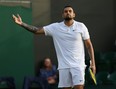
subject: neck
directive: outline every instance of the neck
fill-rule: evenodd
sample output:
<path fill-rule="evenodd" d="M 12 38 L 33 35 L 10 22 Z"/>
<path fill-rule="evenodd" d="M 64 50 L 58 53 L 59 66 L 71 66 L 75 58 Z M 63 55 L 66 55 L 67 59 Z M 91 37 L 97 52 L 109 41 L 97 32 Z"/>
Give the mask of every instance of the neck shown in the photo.
<path fill-rule="evenodd" d="M 66 20 L 64 21 L 65 25 L 70 26 L 74 23 L 74 22 L 73 18 L 72 20 Z"/>

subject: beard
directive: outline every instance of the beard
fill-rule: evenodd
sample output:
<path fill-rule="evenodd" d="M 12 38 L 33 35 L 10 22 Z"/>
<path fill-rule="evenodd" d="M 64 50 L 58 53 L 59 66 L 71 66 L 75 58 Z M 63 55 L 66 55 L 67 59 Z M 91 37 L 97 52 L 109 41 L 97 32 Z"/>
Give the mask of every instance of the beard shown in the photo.
<path fill-rule="evenodd" d="M 69 21 L 73 19 L 72 17 L 68 16 L 67 15 L 64 19 L 65 21 Z"/>
<path fill-rule="evenodd" d="M 66 21 L 69 21 L 73 19 L 74 18 L 72 18 L 67 17 L 63 19 Z"/>

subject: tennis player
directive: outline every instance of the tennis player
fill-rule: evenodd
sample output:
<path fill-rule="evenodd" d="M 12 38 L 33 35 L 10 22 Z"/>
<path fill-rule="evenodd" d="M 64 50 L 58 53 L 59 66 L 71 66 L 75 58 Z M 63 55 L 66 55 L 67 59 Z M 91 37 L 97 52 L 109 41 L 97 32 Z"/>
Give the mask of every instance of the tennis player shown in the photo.
<path fill-rule="evenodd" d="M 87 27 L 82 23 L 74 20 L 75 16 L 75 13 L 72 7 L 70 6 L 65 6 L 63 10 L 62 16 L 64 20 L 61 22 L 52 23 L 52 24 L 45 26 L 37 28 L 37 27 L 29 25 L 23 22 L 20 16 L 18 14 L 17 16 L 13 15 L 14 21 L 19 25 L 23 27 L 27 30 L 33 33 L 38 34 L 44 34 L 47 36 L 51 36 L 53 39 L 58 60 L 59 79 L 59 83 L 58 87 L 60 88 L 67 89 L 72 89 L 70 88 L 74 87 L 74 89 L 83 89 L 84 87 L 84 83 L 85 79 L 84 78 L 86 65 L 85 64 L 85 59 L 84 44 L 84 42 L 90 56 L 91 62 L 91 67 L 94 74 L 96 73 L 96 69 L 94 56 L 94 52 Z"/>

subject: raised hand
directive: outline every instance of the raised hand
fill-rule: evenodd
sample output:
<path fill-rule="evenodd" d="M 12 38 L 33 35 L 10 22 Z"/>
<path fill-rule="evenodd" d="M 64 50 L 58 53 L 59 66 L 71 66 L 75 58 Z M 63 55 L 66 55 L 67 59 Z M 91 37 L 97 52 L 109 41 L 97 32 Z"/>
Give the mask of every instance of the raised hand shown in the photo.
<path fill-rule="evenodd" d="M 23 22 L 20 16 L 18 14 L 17 16 L 13 15 L 12 16 L 13 18 L 16 24 L 17 24 L 29 31 L 36 34 L 45 34 L 43 27 L 38 27 L 40 28 L 30 25 L 29 25 Z"/>
<path fill-rule="evenodd" d="M 20 15 L 14 16 L 16 15 L 12 15 L 13 18 L 15 22 L 16 23 L 20 25 L 22 25 L 22 23 L 23 23 L 21 18 Z"/>

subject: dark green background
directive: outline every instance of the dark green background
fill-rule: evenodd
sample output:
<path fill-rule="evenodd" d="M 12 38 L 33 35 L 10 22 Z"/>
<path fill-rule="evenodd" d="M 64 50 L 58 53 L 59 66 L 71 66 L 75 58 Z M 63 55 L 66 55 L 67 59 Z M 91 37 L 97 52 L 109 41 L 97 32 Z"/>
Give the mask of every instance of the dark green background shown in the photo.
<path fill-rule="evenodd" d="M 19 26 L 15 24 L 12 18 L 12 14 L 16 14 L 14 15 L 18 14 L 16 13 L 20 14 L 24 21 L 30 24 L 31 24 L 32 20 L 32 10 L 31 8 L 27 8 L 19 6 L 16 7 L 0 6 L 0 77 L 5 76 L 11 76 L 15 78 L 16 85 L 18 89 L 20 89 L 22 88 L 22 84 L 23 82 L 24 76 L 33 76 L 34 74 L 34 61 L 33 44 L 33 37 L 32 33 L 29 32 L 25 30 Z"/>

